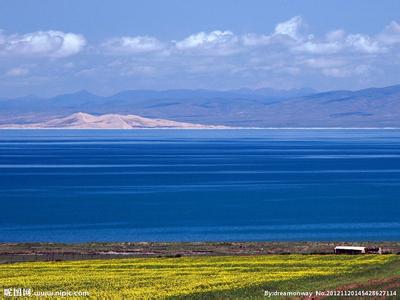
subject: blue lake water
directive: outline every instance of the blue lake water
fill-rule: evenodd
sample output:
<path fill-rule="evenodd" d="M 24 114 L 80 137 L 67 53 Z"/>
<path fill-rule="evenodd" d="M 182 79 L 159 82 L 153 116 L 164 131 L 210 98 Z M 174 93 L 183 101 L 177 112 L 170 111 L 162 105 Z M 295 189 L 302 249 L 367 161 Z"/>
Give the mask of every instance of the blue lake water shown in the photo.
<path fill-rule="evenodd" d="M 350 240 L 400 240 L 400 130 L 130 130 L 0 130 L 0 242 L 50 241 L 55 242 L 116 241 L 223 241 Z"/>

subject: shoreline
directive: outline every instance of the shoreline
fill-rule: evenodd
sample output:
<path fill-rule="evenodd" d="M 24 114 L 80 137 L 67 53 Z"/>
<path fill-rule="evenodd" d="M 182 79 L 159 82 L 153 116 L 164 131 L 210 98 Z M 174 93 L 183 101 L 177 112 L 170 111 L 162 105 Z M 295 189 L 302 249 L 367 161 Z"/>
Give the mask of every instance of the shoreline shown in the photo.
<path fill-rule="evenodd" d="M 143 130 L 215 130 L 219 131 L 224 130 L 400 130 L 400 127 L 238 127 L 216 128 L 190 128 L 192 127 L 184 128 L 172 128 L 168 127 L 150 128 L 61 128 L 29 128 L 7 127 L 1 128 L 0 126 L 0 130 L 69 130 L 73 131 L 80 130 L 91 130 L 95 131 L 108 130 L 122 131 Z"/>
<path fill-rule="evenodd" d="M 277 255 L 299 254 L 308 255 L 316 254 L 325 255 L 334 254 L 334 247 L 342 245 L 349 246 L 382 247 L 382 254 L 400 254 L 400 241 L 396 242 L 134 242 L 102 243 L 98 242 L 73 244 L 67 243 L 0 243 L 0 264 L 5 263 L 36 261 L 68 261 L 98 259 L 133 258 L 138 257 L 142 258 L 202 256 L 220 256 Z"/>

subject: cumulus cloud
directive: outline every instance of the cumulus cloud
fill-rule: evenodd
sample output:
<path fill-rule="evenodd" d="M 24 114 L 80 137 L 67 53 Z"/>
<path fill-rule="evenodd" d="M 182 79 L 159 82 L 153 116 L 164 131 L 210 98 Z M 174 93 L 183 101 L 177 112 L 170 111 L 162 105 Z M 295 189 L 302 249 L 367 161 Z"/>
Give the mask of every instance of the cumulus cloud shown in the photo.
<path fill-rule="evenodd" d="M 162 41 L 155 37 L 148 36 L 120 37 L 103 42 L 101 49 L 116 55 L 125 55 L 124 59 L 131 60 L 132 65 L 128 68 L 126 63 L 120 66 L 113 66 L 110 73 L 118 71 L 119 76 L 134 76 L 141 73 L 143 77 L 158 78 L 167 74 L 173 74 L 173 78 L 185 77 L 195 80 L 204 73 L 206 79 L 213 75 L 226 76 L 236 76 L 246 80 L 250 78 L 285 76 L 292 78 L 301 78 L 301 76 L 317 76 L 343 79 L 353 76 L 368 76 L 372 74 L 378 74 L 391 59 L 399 61 L 398 51 L 400 44 L 400 25 L 396 22 L 392 22 L 378 34 L 352 33 L 347 32 L 342 29 L 334 29 L 322 35 L 313 35 L 301 16 L 295 16 L 279 23 L 269 32 L 261 33 L 248 33 L 238 34 L 223 28 L 208 32 L 203 31 L 189 35 L 181 40 L 172 40 Z M 161 53 L 167 53 L 169 57 L 157 55 Z"/>
<path fill-rule="evenodd" d="M 208 33 L 204 32 L 200 32 L 196 34 L 191 35 L 183 40 L 175 42 L 175 46 L 177 50 L 178 50 L 211 51 L 218 55 L 223 54 L 230 54 L 238 50 L 238 45 L 239 39 L 232 31 L 226 31 L 216 30 Z"/>
<path fill-rule="evenodd" d="M 303 38 L 302 37 L 300 31 L 304 24 L 303 20 L 300 16 L 296 16 L 284 22 L 278 23 L 275 28 L 274 33 L 274 35 L 282 35 L 287 36 L 295 40 L 299 40 Z"/>
<path fill-rule="evenodd" d="M 293 49 L 299 51 L 311 53 L 316 54 L 329 54 L 341 52 L 356 52 L 360 53 L 373 54 L 382 53 L 388 50 L 386 46 L 377 38 L 371 37 L 367 35 L 363 34 L 347 34 L 342 30 L 338 30 L 327 33 L 325 39 L 317 40 L 313 38 L 309 38 L 308 40 L 298 43 Z"/>
<path fill-rule="evenodd" d="M 212 81 L 212 78 L 226 78 L 231 78 L 240 83 L 253 80 L 260 82 L 268 78 L 279 82 L 289 78 L 288 82 L 298 79 L 306 78 L 341 81 L 345 83 L 350 76 L 357 76 L 366 80 L 365 76 L 378 77 L 385 71 L 392 72 L 392 77 L 398 77 L 398 66 L 400 62 L 400 23 L 393 21 L 377 34 L 369 34 L 354 32 L 347 32 L 339 28 L 320 35 L 314 35 L 299 15 L 279 23 L 269 31 L 262 33 L 236 33 L 222 27 L 210 32 L 203 31 L 189 35 L 179 40 L 162 40 L 156 37 L 144 35 L 116 37 L 91 46 L 96 59 L 68 60 L 70 64 L 60 63 L 53 59 L 44 62 L 50 71 L 59 72 L 62 65 L 62 79 L 66 73 L 83 78 L 112 78 L 116 76 L 128 81 L 130 77 L 140 80 L 158 81 L 189 82 Z M 32 67 L 21 61 L 19 57 L 64 57 L 79 53 L 87 44 L 84 37 L 76 34 L 50 30 L 23 34 L 6 35 L 0 31 L 0 56 L 15 55 L 14 65 L 9 59 L 3 75 L 9 77 L 26 76 Z"/>
<path fill-rule="evenodd" d="M 77 54 L 84 48 L 87 42 L 85 38 L 80 34 L 66 33 L 59 31 L 49 30 L 51 31 L 39 31 L 21 35 L 19 34 L 6 35 L 0 32 L 0 54 L 4 55 L 19 56 L 50 57 L 65 57 Z"/>
<path fill-rule="evenodd" d="M 116 38 L 108 40 L 102 45 L 106 50 L 114 53 L 127 54 L 147 53 L 162 50 L 165 48 L 165 45 L 156 38 L 147 36 L 134 36 L 132 37 L 126 36 L 124 37 Z"/>
<path fill-rule="evenodd" d="M 366 35 L 358 34 L 350 34 L 346 39 L 346 45 L 352 49 L 356 51 L 373 54 L 373 53 L 377 53 L 385 51 L 385 48 L 381 45 L 377 41 Z"/>
<path fill-rule="evenodd" d="M 191 35 L 183 40 L 176 43 L 176 47 L 179 49 L 189 49 L 201 47 L 208 47 L 218 45 L 223 45 L 232 41 L 232 39 L 236 39 L 231 31 L 223 31 L 218 30 L 208 33 L 202 32 L 195 34 Z"/>
<path fill-rule="evenodd" d="M 294 50 L 311 53 L 314 54 L 329 54 L 336 53 L 342 49 L 343 49 L 343 44 L 342 44 L 338 42 L 323 42 L 307 41 L 305 42 L 300 44 L 294 47 Z"/>
<path fill-rule="evenodd" d="M 400 24 L 395 21 L 392 21 L 384 30 L 378 37 L 378 40 L 382 43 L 386 45 L 390 45 L 399 44 L 400 42 Z"/>
<path fill-rule="evenodd" d="M 379 54 L 388 51 L 388 47 L 400 42 L 400 25 L 396 22 L 390 23 L 381 34 L 374 36 L 358 33 L 347 34 L 343 29 L 332 30 L 319 39 L 312 34 L 307 33 L 305 23 L 301 16 L 296 16 L 288 20 L 278 23 L 272 32 L 264 34 L 247 33 L 240 35 L 228 30 L 216 30 L 209 32 L 200 32 L 190 35 L 182 40 L 162 42 L 156 38 L 148 36 L 122 37 L 111 39 L 102 44 L 102 48 L 115 54 L 121 54 L 168 53 L 182 54 L 183 53 L 211 55 L 219 56 L 224 55 L 231 55 L 256 49 L 263 48 L 268 51 L 278 51 L 299 52 L 311 54 L 324 55 L 343 53 Z"/>

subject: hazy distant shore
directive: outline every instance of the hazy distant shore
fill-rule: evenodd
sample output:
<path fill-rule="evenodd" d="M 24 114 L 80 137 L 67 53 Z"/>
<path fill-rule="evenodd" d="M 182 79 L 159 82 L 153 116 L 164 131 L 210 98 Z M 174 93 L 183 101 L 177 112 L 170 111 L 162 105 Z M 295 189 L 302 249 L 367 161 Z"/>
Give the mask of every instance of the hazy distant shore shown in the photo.
<path fill-rule="evenodd" d="M 289 125 L 267 126 L 232 126 L 224 125 L 212 124 L 206 124 L 183 122 L 168 119 L 150 118 L 129 114 L 112 114 L 94 115 L 83 112 L 78 112 L 67 116 L 59 117 L 55 116 L 44 119 L 36 119 L 32 120 L 26 119 L 18 120 L 17 122 L 0 124 L 0 129 L 56 129 L 93 130 L 121 130 L 144 129 L 171 129 L 175 130 L 180 129 L 189 130 L 196 129 L 239 130 L 384 130 L 388 129 L 391 130 L 400 129 L 400 127 L 392 126 L 344 126 L 333 125 L 329 126 L 319 126 L 318 124 L 306 126 L 297 125 L 287 126 Z"/>

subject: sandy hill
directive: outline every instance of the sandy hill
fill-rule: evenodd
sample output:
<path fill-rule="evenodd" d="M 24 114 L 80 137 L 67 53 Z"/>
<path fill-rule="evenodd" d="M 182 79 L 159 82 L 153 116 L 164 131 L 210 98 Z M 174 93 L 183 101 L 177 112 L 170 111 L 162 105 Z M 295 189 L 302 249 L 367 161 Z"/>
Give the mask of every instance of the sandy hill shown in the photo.
<path fill-rule="evenodd" d="M 191 128 L 195 129 L 217 128 L 224 128 L 224 126 L 214 126 L 180 122 L 163 119 L 152 119 L 134 115 L 106 114 L 97 116 L 82 112 L 78 112 L 66 117 L 56 118 L 52 118 L 48 120 L 36 123 L 14 124 L 4 124 L 0 126 L 0 128 L 64 128 L 87 129 L 124 129 L 147 128 Z"/>

